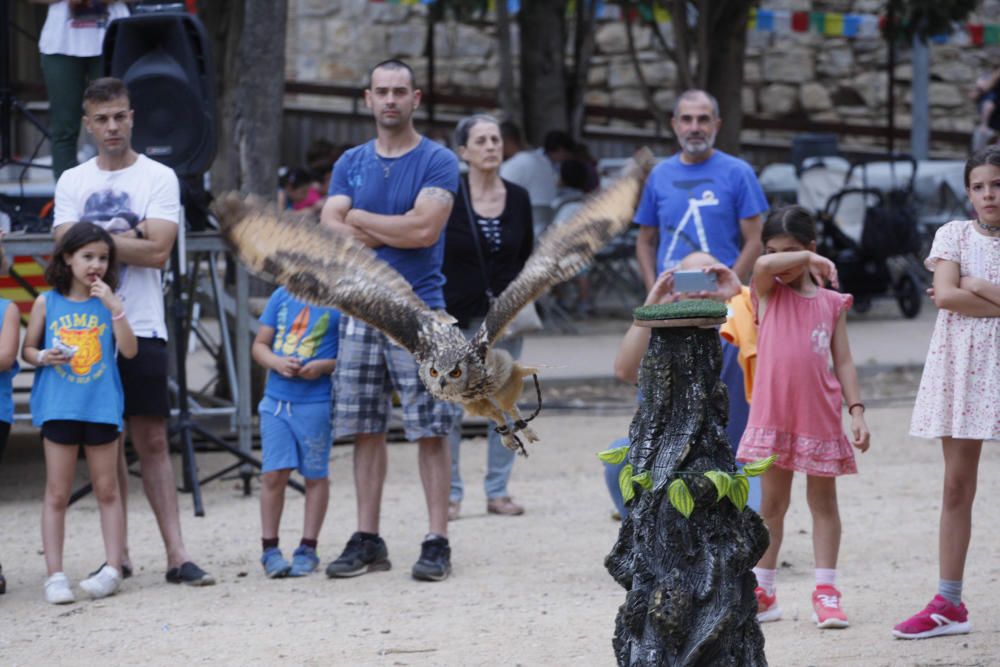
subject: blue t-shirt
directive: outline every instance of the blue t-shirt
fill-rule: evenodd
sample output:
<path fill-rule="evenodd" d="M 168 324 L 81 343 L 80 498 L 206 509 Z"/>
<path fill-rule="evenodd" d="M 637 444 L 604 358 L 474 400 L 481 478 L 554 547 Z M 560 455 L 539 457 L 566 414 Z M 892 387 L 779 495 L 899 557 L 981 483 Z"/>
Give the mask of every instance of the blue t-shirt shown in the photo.
<path fill-rule="evenodd" d="M 731 268 L 742 250 L 740 220 L 764 213 L 768 208 L 766 197 L 751 167 L 745 162 L 716 149 L 710 158 L 698 164 L 683 164 L 678 154 L 658 164 L 647 179 L 634 219 L 635 224 L 658 227 L 657 274 L 675 265 L 692 252 L 700 250 L 711 254 Z"/>
<path fill-rule="evenodd" d="M 282 357 L 297 356 L 304 364 L 317 359 L 336 359 L 338 350 L 340 314 L 337 310 L 306 305 L 288 294 L 284 287 L 279 287 L 271 296 L 260 318 L 260 323 L 274 329 L 275 333 L 272 345 L 272 353 Z M 265 391 L 266 395 L 276 400 L 295 402 L 314 402 L 329 401 L 331 397 L 331 375 L 322 375 L 316 379 L 288 378 L 272 371 L 268 375 Z"/>
<path fill-rule="evenodd" d="M 420 189 L 431 187 L 443 188 L 453 194 L 457 192 L 459 171 L 456 155 L 441 145 L 422 137 L 417 147 L 397 158 L 384 158 L 376 154 L 374 140 L 346 151 L 335 164 L 329 191 L 329 196 L 346 195 L 352 199 L 352 207 L 379 215 L 401 215 L 412 209 Z M 443 309 L 445 305 L 442 288 L 445 281 L 441 269 L 444 253 L 444 233 L 431 247 L 404 249 L 385 246 L 376 249 L 376 253 L 404 276 L 410 283 L 414 290 L 431 308 Z"/>
<path fill-rule="evenodd" d="M 116 350 L 110 311 L 95 296 L 81 302 L 70 300 L 53 290 L 45 293 L 46 312 L 43 349 L 52 349 L 54 336 L 58 336 L 63 343 L 77 348 L 70 363 L 53 366 L 42 366 L 36 369 L 31 393 L 30 406 L 33 425 L 40 426 L 49 420 L 73 420 L 114 425 L 121 428 L 124 405 L 123 390 L 116 361 Z"/>
<path fill-rule="evenodd" d="M 14 408 L 12 382 L 13 378 L 18 372 L 20 368 L 15 357 L 12 367 L 4 371 L 0 372 L 0 421 L 11 423 L 13 420 Z M 0 298 L 0 327 L 2 327 L 3 319 L 8 307 L 11 303 L 9 299 Z"/>

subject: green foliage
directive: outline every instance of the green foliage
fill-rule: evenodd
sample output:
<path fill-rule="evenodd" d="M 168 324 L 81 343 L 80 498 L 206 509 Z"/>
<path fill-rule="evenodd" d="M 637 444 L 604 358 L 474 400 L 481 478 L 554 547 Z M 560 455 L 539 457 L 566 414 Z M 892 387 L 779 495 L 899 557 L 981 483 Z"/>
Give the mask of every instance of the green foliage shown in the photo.
<path fill-rule="evenodd" d="M 970 13 L 980 4 L 978 0 L 889 0 L 889 4 L 895 14 L 895 28 L 887 24 L 883 27 L 887 37 L 897 35 L 908 43 L 916 36 L 925 41 L 933 36 L 950 32 L 954 23 L 965 21 Z"/>
<path fill-rule="evenodd" d="M 694 509 L 694 499 L 687 485 L 681 478 L 677 478 L 668 486 L 668 499 L 673 507 L 686 518 L 689 518 Z"/>
<path fill-rule="evenodd" d="M 651 473 L 649 471 L 645 471 L 637 475 L 632 476 L 632 481 L 637 484 L 645 490 L 651 490 L 653 485 Z"/>
<path fill-rule="evenodd" d="M 682 471 L 677 473 L 678 477 L 668 485 L 668 498 L 672 506 L 688 519 L 694 508 L 694 500 L 689 488 L 683 480 L 682 475 L 702 475 L 712 481 L 717 493 L 716 502 L 720 502 L 726 497 L 740 512 L 745 509 L 749 495 L 749 477 L 763 474 L 774 462 L 777 457 L 773 455 L 765 459 L 754 461 L 745 465 L 742 472 L 734 475 L 718 470 L 712 470 L 702 473 Z M 639 478 L 650 473 L 645 473 L 630 479 L 642 484 Z M 618 479 L 621 484 L 622 477 Z"/>
<path fill-rule="evenodd" d="M 743 474 L 749 477 L 759 476 L 768 470 L 773 464 L 777 457 L 776 455 L 772 455 L 767 458 L 749 463 L 743 466 Z"/>
<path fill-rule="evenodd" d="M 720 471 L 709 471 L 705 473 L 705 477 L 709 478 L 715 485 L 717 492 L 717 501 L 721 500 L 728 495 L 733 482 L 732 476 L 727 473 Z"/>
<path fill-rule="evenodd" d="M 737 509 L 741 511 L 745 508 L 749 494 L 749 480 L 745 475 L 739 474 L 733 477 L 732 483 L 728 491 L 727 496 Z"/>
<path fill-rule="evenodd" d="M 606 450 L 598 453 L 597 456 L 602 461 L 609 464 L 616 465 L 624 461 L 628 454 L 630 446 L 626 445 L 621 447 Z"/>
<path fill-rule="evenodd" d="M 618 480 L 624 504 L 628 504 L 635 496 L 634 486 L 632 478 L 632 473 L 633 469 L 631 464 L 626 464 L 620 471 Z"/>

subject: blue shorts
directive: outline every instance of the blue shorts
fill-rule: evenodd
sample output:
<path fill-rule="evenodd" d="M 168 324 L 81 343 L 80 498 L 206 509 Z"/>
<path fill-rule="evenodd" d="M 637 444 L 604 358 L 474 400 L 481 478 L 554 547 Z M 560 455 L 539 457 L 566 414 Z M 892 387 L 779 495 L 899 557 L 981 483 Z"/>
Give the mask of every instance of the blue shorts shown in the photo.
<path fill-rule="evenodd" d="M 296 469 L 305 479 L 323 479 L 329 476 L 329 460 L 332 443 L 331 414 L 329 401 L 301 403 L 281 402 L 265 395 L 258 405 L 263 456 L 261 472 L 265 473 L 285 469 Z"/>
<path fill-rule="evenodd" d="M 344 316 L 340 321 L 340 344 L 334 380 L 335 384 L 335 416 L 337 437 L 365 433 L 383 433 L 387 431 L 393 388 L 398 392 L 403 410 L 403 425 L 407 440 L 414 441 L 424 437 L 448 436 L 457 413 L 455 404 L 434 399 L 418 376 L 418 365 L 410 353 L 387 338 L 384 334 L 356 319 Z"/>

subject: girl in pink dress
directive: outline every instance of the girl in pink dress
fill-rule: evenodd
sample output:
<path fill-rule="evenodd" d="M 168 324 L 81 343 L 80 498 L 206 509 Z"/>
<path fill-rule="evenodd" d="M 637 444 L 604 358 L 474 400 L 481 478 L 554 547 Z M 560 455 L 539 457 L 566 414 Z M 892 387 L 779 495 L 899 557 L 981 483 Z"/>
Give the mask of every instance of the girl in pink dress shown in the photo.
<path fill-rule="evenodd" d="M 965 185 L 978 219 L 951 222 L 937 230 L 926 266 L 934 272 L 932 296 L 939 310 L 912 418 L 911 434 L 923 438 L 941 438 L 944 461 L 944 484 L 939 537 L 939 592 L 921 612 L 895 626 L 893 634 L 899 638 L 912 639 L 970 632 L 967 609 L 961 600 L 964 569 L 971 533 L 971 516 L 983 440 L 1000 440 L 1000 251 L 1000 146 L 991 146 L 975 154 L 965 165 Z"/>
<path fill-rule="evenodd" d="M 846 331 L 846 315 L 852 297 L 821 287 L 827 280 L 837 287 L 836 268 L 831 261 L 815 253 L 816 235 L 814 218 L 802 207 L 790 206 L 771 211 L 761 233 L 766 253 L 756 261 L 752 281 L 752 294 L 758 325 L 758 362 L 749 420 L 737 453 L 737 461 L 746 462 L 777 455 L 775 463 L 762 477 L 761 514 L 770 532 L 770 545 L 754 570 L 757 577 L 758 621 L 776 621 L 782 616 L 775 595 L 775 574 L 794 470 L 807 474 L 807 496 L 813 519 L 816 588 L 812 596 L 813 619 L 820 628 L 842 628 L 848 625 L 835 584 L 841 529 L 836 492 L 836 476 L 857 472 L 851 445 L 863 452 L 868 449 L 870 437 Z M 845 436 L 841 421 L 841 395 L 846 400 L 851 418 L 852 441 Z"/>

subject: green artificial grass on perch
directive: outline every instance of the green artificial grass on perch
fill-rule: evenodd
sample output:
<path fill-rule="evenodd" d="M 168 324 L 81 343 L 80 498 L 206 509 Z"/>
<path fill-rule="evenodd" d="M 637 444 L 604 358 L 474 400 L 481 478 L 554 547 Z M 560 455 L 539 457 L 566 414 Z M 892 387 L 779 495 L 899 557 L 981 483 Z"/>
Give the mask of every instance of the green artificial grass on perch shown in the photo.
<path fill-rule="evenodd" d="M 711 300 L 696 299 L 679 301 L 673 303 L 663 304 L 646 305 L 635 308 L 633 315 L 636 320 L 651 321 L 660 320 L 704 318 L 726 318 L 728 311 L 727 306 L 723 303 Z"/>

